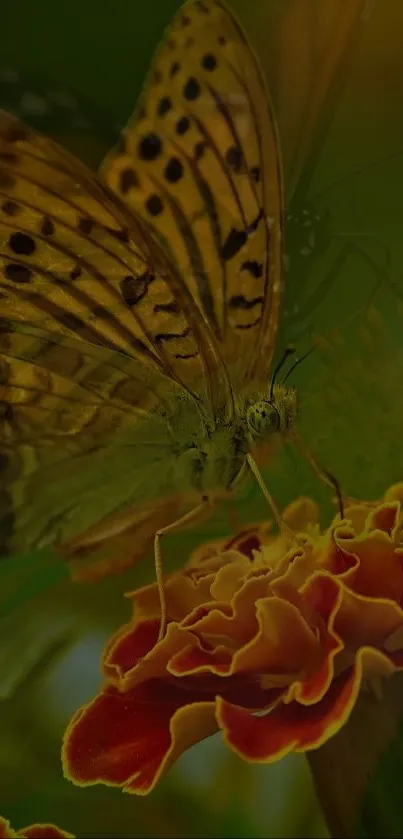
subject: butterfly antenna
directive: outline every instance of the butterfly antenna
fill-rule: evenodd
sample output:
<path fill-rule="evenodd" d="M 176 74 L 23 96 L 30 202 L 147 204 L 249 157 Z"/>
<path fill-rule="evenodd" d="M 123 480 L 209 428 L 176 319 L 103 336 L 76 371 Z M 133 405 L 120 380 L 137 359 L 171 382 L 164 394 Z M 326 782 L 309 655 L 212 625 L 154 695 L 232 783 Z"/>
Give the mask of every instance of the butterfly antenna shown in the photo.
<path fill-rule="evenodd" d="M 295 348 L 290 346 L 286 348 L 286 349 L 283 355 L 275 368 L 271 379 L 269 392 L 269 396 L 270 402 L 273 398 L 274 391 L 274 387 L 276 380 L 277 376 L 287 360 L 289 356 L 295 354 Z"/>
<path fill-rule="evenodd" d="M 291 366 L 286 375 L 282 381 L 283 385 L 287 380 L 291 374 L 299 364 L 303 361 L 313 352 L 314 352 L 315 347 L 311 347 L 308 351 L 305 352 L 302 356 L 297 358 Z"/>

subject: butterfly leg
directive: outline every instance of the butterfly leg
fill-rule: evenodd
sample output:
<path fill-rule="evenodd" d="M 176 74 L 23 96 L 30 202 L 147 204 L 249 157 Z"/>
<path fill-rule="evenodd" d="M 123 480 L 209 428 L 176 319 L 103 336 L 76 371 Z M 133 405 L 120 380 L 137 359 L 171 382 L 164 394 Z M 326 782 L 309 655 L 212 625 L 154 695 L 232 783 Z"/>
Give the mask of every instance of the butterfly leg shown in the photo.
<path fill-rule="evenodd" d="M 315 457 L 305 443 L 296 435 L 294 437 L 294 441 L 300 450 L 302 454 L 310 464 L 313 470 L 319 478 L 322 481 L 332 488 L 335 492 L 338 504 L 340 518 L 344 519 L 344 503 L 340 485 L 336 478 L 317 461 Z"/>
<path fill-rule="evenodd" d="M 246 454 L 246 460 L 248 465 L 264 496 L 267 501 L 272 512 L 278 528 L 280 532 L 287 536 L 294 537 L 293 533 L 283 521 L 279 510 L 273 498 L 269 492 L 264 482 L 257 464 L 251 454 Z"/>
<path fill-rule="evenodd" d="M 167 610 L 164 586 L 161 547 L 160 543 L 161 537 L 180 529 L 200 517 L 205 511 L 207 505 L 211 503 L 207 497 L 201 503 L 173 522 L 157 531 L 154 538 L 154 555 L 156 578 L 160 601 L 161 614 L 158 641 L 162 640 L 165 634 L 167 619 Z"/>

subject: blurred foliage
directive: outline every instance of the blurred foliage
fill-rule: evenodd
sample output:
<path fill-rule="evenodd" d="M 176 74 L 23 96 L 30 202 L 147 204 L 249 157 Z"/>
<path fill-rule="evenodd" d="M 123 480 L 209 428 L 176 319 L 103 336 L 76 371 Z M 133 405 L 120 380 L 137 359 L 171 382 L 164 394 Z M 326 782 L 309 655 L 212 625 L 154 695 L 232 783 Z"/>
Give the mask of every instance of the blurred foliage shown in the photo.
<path fill-rule="evenodd" d="M 321 462 L 335 473 L 347 495 L 377 497 L 392 482 L 403 478 L 400 443 L 402 376 L 401 316 L 398 303 L 403 260 L 401 231 L 403 200 L 399 186 L 403 177 L 401 6 L 399 0 L 378 3 L 354 57 L 348 85 L 337 106 L 326 140 L 319 152 L 304 201 L 320 217 L 321 249 L 313 252 L 307 272 L 303 253 L 290 249 L 282 343 L 302 334 L 301 351 L 319 334 L 327 341 L 296 370 L 293 378 L 301 395 L 300 432 Z M 190 750 L 149 799 L 135 799 L 107 788 L 78 790 L 61 779 L 59 752 L 61 734 L 70 715 L 97 690 L 100 678 L 97 660 L 107 636 L 130 614 L 121 594 L 154 577 L 152 562 L 89 587 L 70 583 L 65 567 L 48 552 L 32 557 L 17 558 L 1 568 L 0 627 L 0 771 L 2 778 L 0 811 L 16 825 L 37 821 L 53 821 L 80 836 L 325 836 L 325 832 L 304 758 L 295 756 L 269 767 L 249 767 L 225 750 L 217 737 Z M 4 1 L 0 38 L 0 104 L 56 138 L 95 169 L 131 111 L 158 40 L 180 2 L 176 0 L 156 0 L 143 7 L 120 0 L 113 3 L 73 0 L 64 4 Z M 256 486 L 244 489 L 234 505 L 224 505 L 206 526 L 168 540 L 164 560 L 167 570 L 183 563 L 192 547 L 234 527 L 234 514 L 240 522 L 266 517 L 266 507 Z M 334 509 L 328 488 L 321 485 L 307 463 L 293 450 L 285 446 L 278 451 L 265 478 L 280 507 L 301 493 L 319 500 L 326 521 Z M 272 45 L 275 40 L 280 0 L 239 0 L 235 5 L 262 59 L 270 81 L 274 82 Z M 302 288 L 305 296 L 316 290 L 317 307 L 304 313 Z M 382 766 L 382 778 L 392 784 L 393 753 Z M 379 285 L 371 309 L 365 309 L 371 293 Z"/>

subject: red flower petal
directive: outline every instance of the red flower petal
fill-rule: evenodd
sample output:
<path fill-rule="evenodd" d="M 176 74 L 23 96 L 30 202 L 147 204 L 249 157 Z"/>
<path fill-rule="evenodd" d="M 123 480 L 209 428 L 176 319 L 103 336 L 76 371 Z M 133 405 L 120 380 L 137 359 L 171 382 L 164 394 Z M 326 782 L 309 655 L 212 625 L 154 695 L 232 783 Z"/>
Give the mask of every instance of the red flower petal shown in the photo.
<path fill-rule="evenodd" d="M 74 839 L 73 835 L 62 830 L 56 826 L 51 824 L 33 824 L 18 831 L 17 836 L 26 839 Z"/>
<path fill-rule="evenodd" d="M 0 839 L 14 839 L 17 835 L 15 831 L 10 827 L 10 822 L 0 816 Z"/>
<path fill-rule="evenodd" d="M 198 695 L 187 692 L 155 679 L 137 687 L 129 693 L 121 694 L 114 688 L 108 688 L 75 715 L 65 734 L 62 757 L 65 776 L 78 785 L 84 786 L 102 782 L 108 785 L 123 786 L 127 791 L 145 794 L 151 790 L 161 775 L 182 752 L 217 729 L 213 702 L 198 702 Z"/>
<path fill-rule="evenodd" d="M 358 653 L 354 668 L 347 671 L 334 680 L 324 698 L 318 703 L 311 705 L 301 705 L 295 701 L 288 704 L 278 704 L 269 714 L 259 717 L 254 716 L 249 712 L 222 699 L 217 699 L 217 719 L 224 733 L 225 740 L 235 752 L 245 759 L 255 762 L 272 762 L 292 751 L 302 751 L 317 748 L 338 731 L 347 720 L 355 704 L 361 684 L 364 669 L 370 670 L 378 665 L 385 673 L 393 671 L 393 667 L 387 659 L 375 650 L 364 648 Z"/>
<path fill-rule="evenodd" d="M 131 624 L 121 628 L 109 642 L 104 655 L 104 671 L 105 675 L 111 678 L 122 678 L 126 673 L 134 668 L 138 662 L 149 652 L 153 649 L 158 639 L 160 623 L 157 619 L 157 621 L 144 621 L 135 625 Z"/>
<path fill-rule="evenodd" d="M 74 839 L 73 834 L 67 832 L 52 824 L 35 824 L 22 828 L 16 833 L 10 826 L 10 822 L 0 816 L 0 839 L 17 839 L 17 837 L 21 837 L 21 839 Z"/>

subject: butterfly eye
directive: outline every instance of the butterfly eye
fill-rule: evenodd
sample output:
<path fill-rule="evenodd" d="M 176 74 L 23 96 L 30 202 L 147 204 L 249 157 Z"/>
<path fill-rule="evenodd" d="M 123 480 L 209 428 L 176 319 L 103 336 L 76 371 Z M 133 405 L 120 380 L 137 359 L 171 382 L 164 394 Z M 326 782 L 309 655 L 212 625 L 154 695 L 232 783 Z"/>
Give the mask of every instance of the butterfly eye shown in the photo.
<path fill-rule="evenodd" d="M 263 437 L 269 434 L 280 430 L 281 422 L 280 413 L 272 402 L 264 401 L 259 401 L 249 406 L 246 414 L 246 418 L 248 429 L 253 436 Z"/>

